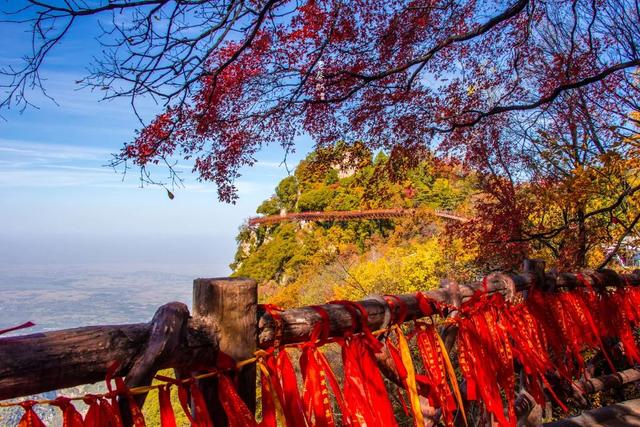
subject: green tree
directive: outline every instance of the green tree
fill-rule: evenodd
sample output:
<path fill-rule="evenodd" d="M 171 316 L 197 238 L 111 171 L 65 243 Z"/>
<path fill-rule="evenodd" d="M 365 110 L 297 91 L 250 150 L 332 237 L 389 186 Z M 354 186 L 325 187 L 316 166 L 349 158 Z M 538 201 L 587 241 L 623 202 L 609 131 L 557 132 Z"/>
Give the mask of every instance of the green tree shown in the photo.
<path fill-rule="evenodd" d="M 298 201 L 298 211 L 302 212 L 307 211 L 323 211 L 326 207 L 330 205 L 335 194 L 333 190 L 325 186 L 319 186 L 321 187 L 302 193 Z"/>

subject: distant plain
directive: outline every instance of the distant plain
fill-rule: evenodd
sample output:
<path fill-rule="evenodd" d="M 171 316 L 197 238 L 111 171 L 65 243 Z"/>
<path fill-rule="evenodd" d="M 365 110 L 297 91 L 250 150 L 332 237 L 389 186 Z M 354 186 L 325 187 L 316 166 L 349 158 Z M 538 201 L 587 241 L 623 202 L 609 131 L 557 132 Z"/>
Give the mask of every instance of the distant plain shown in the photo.
<path fill-rule="evenodd" d="M 124 267 L 116 265 L 97 266 L 31 266 L 27 271 L 22 267 L 0 266 L 0 329 L 31 321 L 37 326 L 15 333 L 21 334 L 92 325 L 148 322 L 159 305 L 172 301 L 179 301 L 191 306 L 193 278 L 226 274 L 224 266 L 188 265 L 173 266 L 169 265 L 159 266 L 146 265 Z"/>

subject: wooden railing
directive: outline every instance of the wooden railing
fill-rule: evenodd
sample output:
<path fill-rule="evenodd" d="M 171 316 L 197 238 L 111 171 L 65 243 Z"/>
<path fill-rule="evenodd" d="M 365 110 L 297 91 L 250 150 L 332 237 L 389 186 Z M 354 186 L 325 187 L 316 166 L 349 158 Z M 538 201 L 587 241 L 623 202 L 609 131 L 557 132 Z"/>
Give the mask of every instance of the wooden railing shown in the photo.
<path fill-rule="evenodd" d="M 288 213 L 280 215 L 273 215 L 249 218 L 248 223 L 249 226 L 270 225 L 276 224 L 281 222 L 306 221 L 341 221 L 360 220 L 389 219 L 412 216 L 419 212 L 425 212 L 436 217 L 461 222 L 465 222 L 469 219 L 453 212 L 441 210 L 433 210 L 401 209 L 397 208 L 395 209 L 382 209 L 339 211 L 314 211 L 294 213 Z"/>
<path fill-rule="evenodd" d="M 0 339 L 0 400 L 19 397 L 103 380 L 114 360 L 120 362 L 116 374 L 125 377 L 127 385 L 131 387 L 149 385 L 158 369 L 171 368 L 184 372 L 193 372 L 214 366 L 218 352 L 223 352 L 238 360 L 250 358 L 258 348 L 270 348 L 275 338 L 275 320 L 258 305 L 257 285 L 254 280 L 237 278 L 215 278 L 194 280 L 192 313 L 183 303 L 173 302 L 160 307 L 150 323 L 86 327 L 25 335 Z M 585 286 L 585 279 L 595 288 L 606 285 L 640 286 L 640 272 L 623 275 L 607 270 L 581 276 L 571 273 L 545 273 L 542 261 L 527 260 L 521 274 L 507 273 L 492 273 L 483 281 L 464 285 L 446 280 L 439 289 L 423 292 L 430 298 L 457 307 L 479 289 L 502 293 L 509 297 L 535 286 L 548 291 L 558 288 L 574 288 Z M 300 343 L 308 340 L 315 326 L 323 320 L 311 306 L 281 311 L 282 343 Z M 385 326 L 399 308 L 398 304 L 390 305 L 382 298 L 373 297 L 359 302 L 367 310 L 369 328 L 375 330 Z M 352 328 L 352 314 L 341 304 L 327 304 L 322 306 L 329 315 L 330 336 L 339 337 Z M 255 408 L 256 373 L 254 364 L 239 369 L 238 392 L 250 408 Z M 592 387 L 584 386 L 589 392 L 640 379 L 639 371 L 631 370 L 620 375 L 589 383 Z M 215 380 L 205 380 L 199 385 L 208 399 L 211 414 L 219 414 Z M 422 316 L 417 295 L 398 295 L 407 307 L 405 322 Z M 382 371 L 391 381 L 398 382 L 394 369 L 383 356 L 378 361 Z M 534 404 L 521 395 L 517 404 L 518 413 L 524 417 Z M 450 348 L 455 340 L 455 330 L 442 331 L 445 343 Z"/>

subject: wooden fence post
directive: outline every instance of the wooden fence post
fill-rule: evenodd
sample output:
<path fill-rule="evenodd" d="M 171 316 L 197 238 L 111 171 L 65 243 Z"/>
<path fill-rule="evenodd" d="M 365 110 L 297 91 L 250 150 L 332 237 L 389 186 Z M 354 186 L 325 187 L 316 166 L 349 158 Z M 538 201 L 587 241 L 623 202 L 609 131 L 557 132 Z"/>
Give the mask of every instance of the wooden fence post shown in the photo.
<path fill-rule="evenodd" d="M 534 285 L 543 289 L 547 289 L 545 270 L 545 261 L 540 259 L 525 259 L 523 262 L 523 273 L 529 274 L 533 277 L 533 281 Z M 524 292 L 524 296 L 527 296 L 528 292 Z"/>
<path fill-rule="evenodd" d="M 518 395 L 516 399 L 516 407 L 518 411 L 518 424 L 525 427 L 541 425 L 547 404 L 544 408 L 533 399 L 533 397 L 523 388 Z M 543 289 L 547 288 L 545 270 L 545 264 L 544 260 L 538 259 L 525 259 L 523 262 L 523 273 L 528 274 L 532 276 L 533 287 L 537 287 Z M 524 384 L 525 371 L 521 367 L 518 373 L 520 379 L 520 383 Z M 523 295 L 524 299 L 528 297 L 529 290 L 524 290 Z"/>
<path fill-rule="evenodd" d="M 193 296 L 193 316 L 199 323 L 212 328 L 217 333 L 219 340 L 219 350 L 237 361 L 247 359 L 252 357 L 257 348 L 257 325 L 258 321 L 257 304 L 257 285 L 254 280 L 243 278 L 215 278 L 211 279 L 194 279 Z M 199 386 L 207 403 L 208 409 L 215 426 L 225 426 L 229 423 L 219 401 L 217 391 L 217 379 L 213 378 L 199 381 Z M 249 364 L 239 370 L 237 380 L 239 394 L 251 411 L 255 412 L 256 400 L 256 373 L 255 364 Z"/>

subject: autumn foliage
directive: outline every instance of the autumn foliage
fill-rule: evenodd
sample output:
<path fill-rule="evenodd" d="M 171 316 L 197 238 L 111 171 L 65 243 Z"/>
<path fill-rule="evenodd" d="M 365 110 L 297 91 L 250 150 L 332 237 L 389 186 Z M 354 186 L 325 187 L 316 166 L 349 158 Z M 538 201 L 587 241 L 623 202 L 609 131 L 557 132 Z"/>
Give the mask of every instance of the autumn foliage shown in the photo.
<path fill-rule="evenodd" d="M 166 108 L 120 151 L 115 163 L 132 162 L 146 171 L 159 162 L 171 168 L 175 160 L 187 160 L 200 179 L 216 183 L 221 201 L 233 202 L 237 197 L 234 182 L 243 167 L 254 163 L 256 153 L 267 145 L 279 144 L 290 152 L 301 134 L 311 135 L 319 149 L 341 140 L 388 152 L 400 179 L 402 170 L 416 165 L 416 153 L 431 152 L 442 159 L 455 158 L 478 177 L 483 197 L 479 200 L 477 221 L 462 232 L 484 246 L 486 264 L 513 266 L 529 252 L 541 250 L 563 267 L 609 264 L 611 251 L 602 250 L 597 260 L 588 255 L 604 245 L 617 248 L 637 225 L 637 163 L 637 121 L 630 114 L 640 111 L 636 70 L 640 63 L 640 24 L 638 4 L 630 0 L 527 0 L 493 1 L 405 0 L 393 2 L 377 0 L 337 0 L 206 2 L 149 0 L 144 2 L 112 2 L 101 6 L 73 3 L 62 5 L 40 1 L 21 12 L 34 29 L 34 50 L 22 69 L 9 70 L 8 96 L 1 105 L 25 102 L 23 88 L 41 83 L 37 70 L 52 46 L 57 45 L 76 20 L 113 13 L 112 25 L 105 28 L 102 40 L 106 52 L 84 83 L 105 91 L 105 98 L 124 96 L 136 100 L 147 95 L 165 102 Z"/>
<path fill-rule="evenodd" d="M 628 19 L 623 10 L 634 12 L 634 5 L 621 1 L 599 2 L 519 1 L 508 4 L 485 2 L 366 2 L 306 1 L 293 10 L 277 2 L 268 11 L 283 10 L 283 17 L 256 28 L 248 43 L 230 41 L 212 52 L 192 98 L 158 116 L 122 154 L 142 166 L 172 155 L 195 159 L 194 169 L 202 179 L 217 183 L 221 200 L 232 201 L 236 198 L 233 182 L 242 166 L 252 164 L 257 149 L 275 143 L 294 150 L 296 135 L 309 133 L 321 148 L 340 140 L 362 143 L 370 149 L 386 149 L 401 169 L 412 166 L 417 154 L 427 148 L 441 156 L 455 156 L 478 175 L 485 198 L 478 203 L 479 219 L 463 231 L 489 247 L 485 263 L 513 267 L 533 250 L 543 249 L 564 268 L 589 265 L 588 252 L 608 238 L 612 245 L 636 221 L 636 211 L 616 203 L 617 197 L 632 198 L 638 186 L 623 159 L 633 152 L 628 140 L 636 131 L 628 115 L 635 109 L 638 89 L 631 71 L 638 65 L 637 40 L 629 36 L 639 30 L 638 19 Z M 593 229 L 609 229 L 616 224 L 621 225 L 606 237 Z M 606 261 L 605 251 L 590 264 Z M 601 208 L 603 215 L 591 214 Z M 602 173 L 608 178 L 594 179 Z"/>

